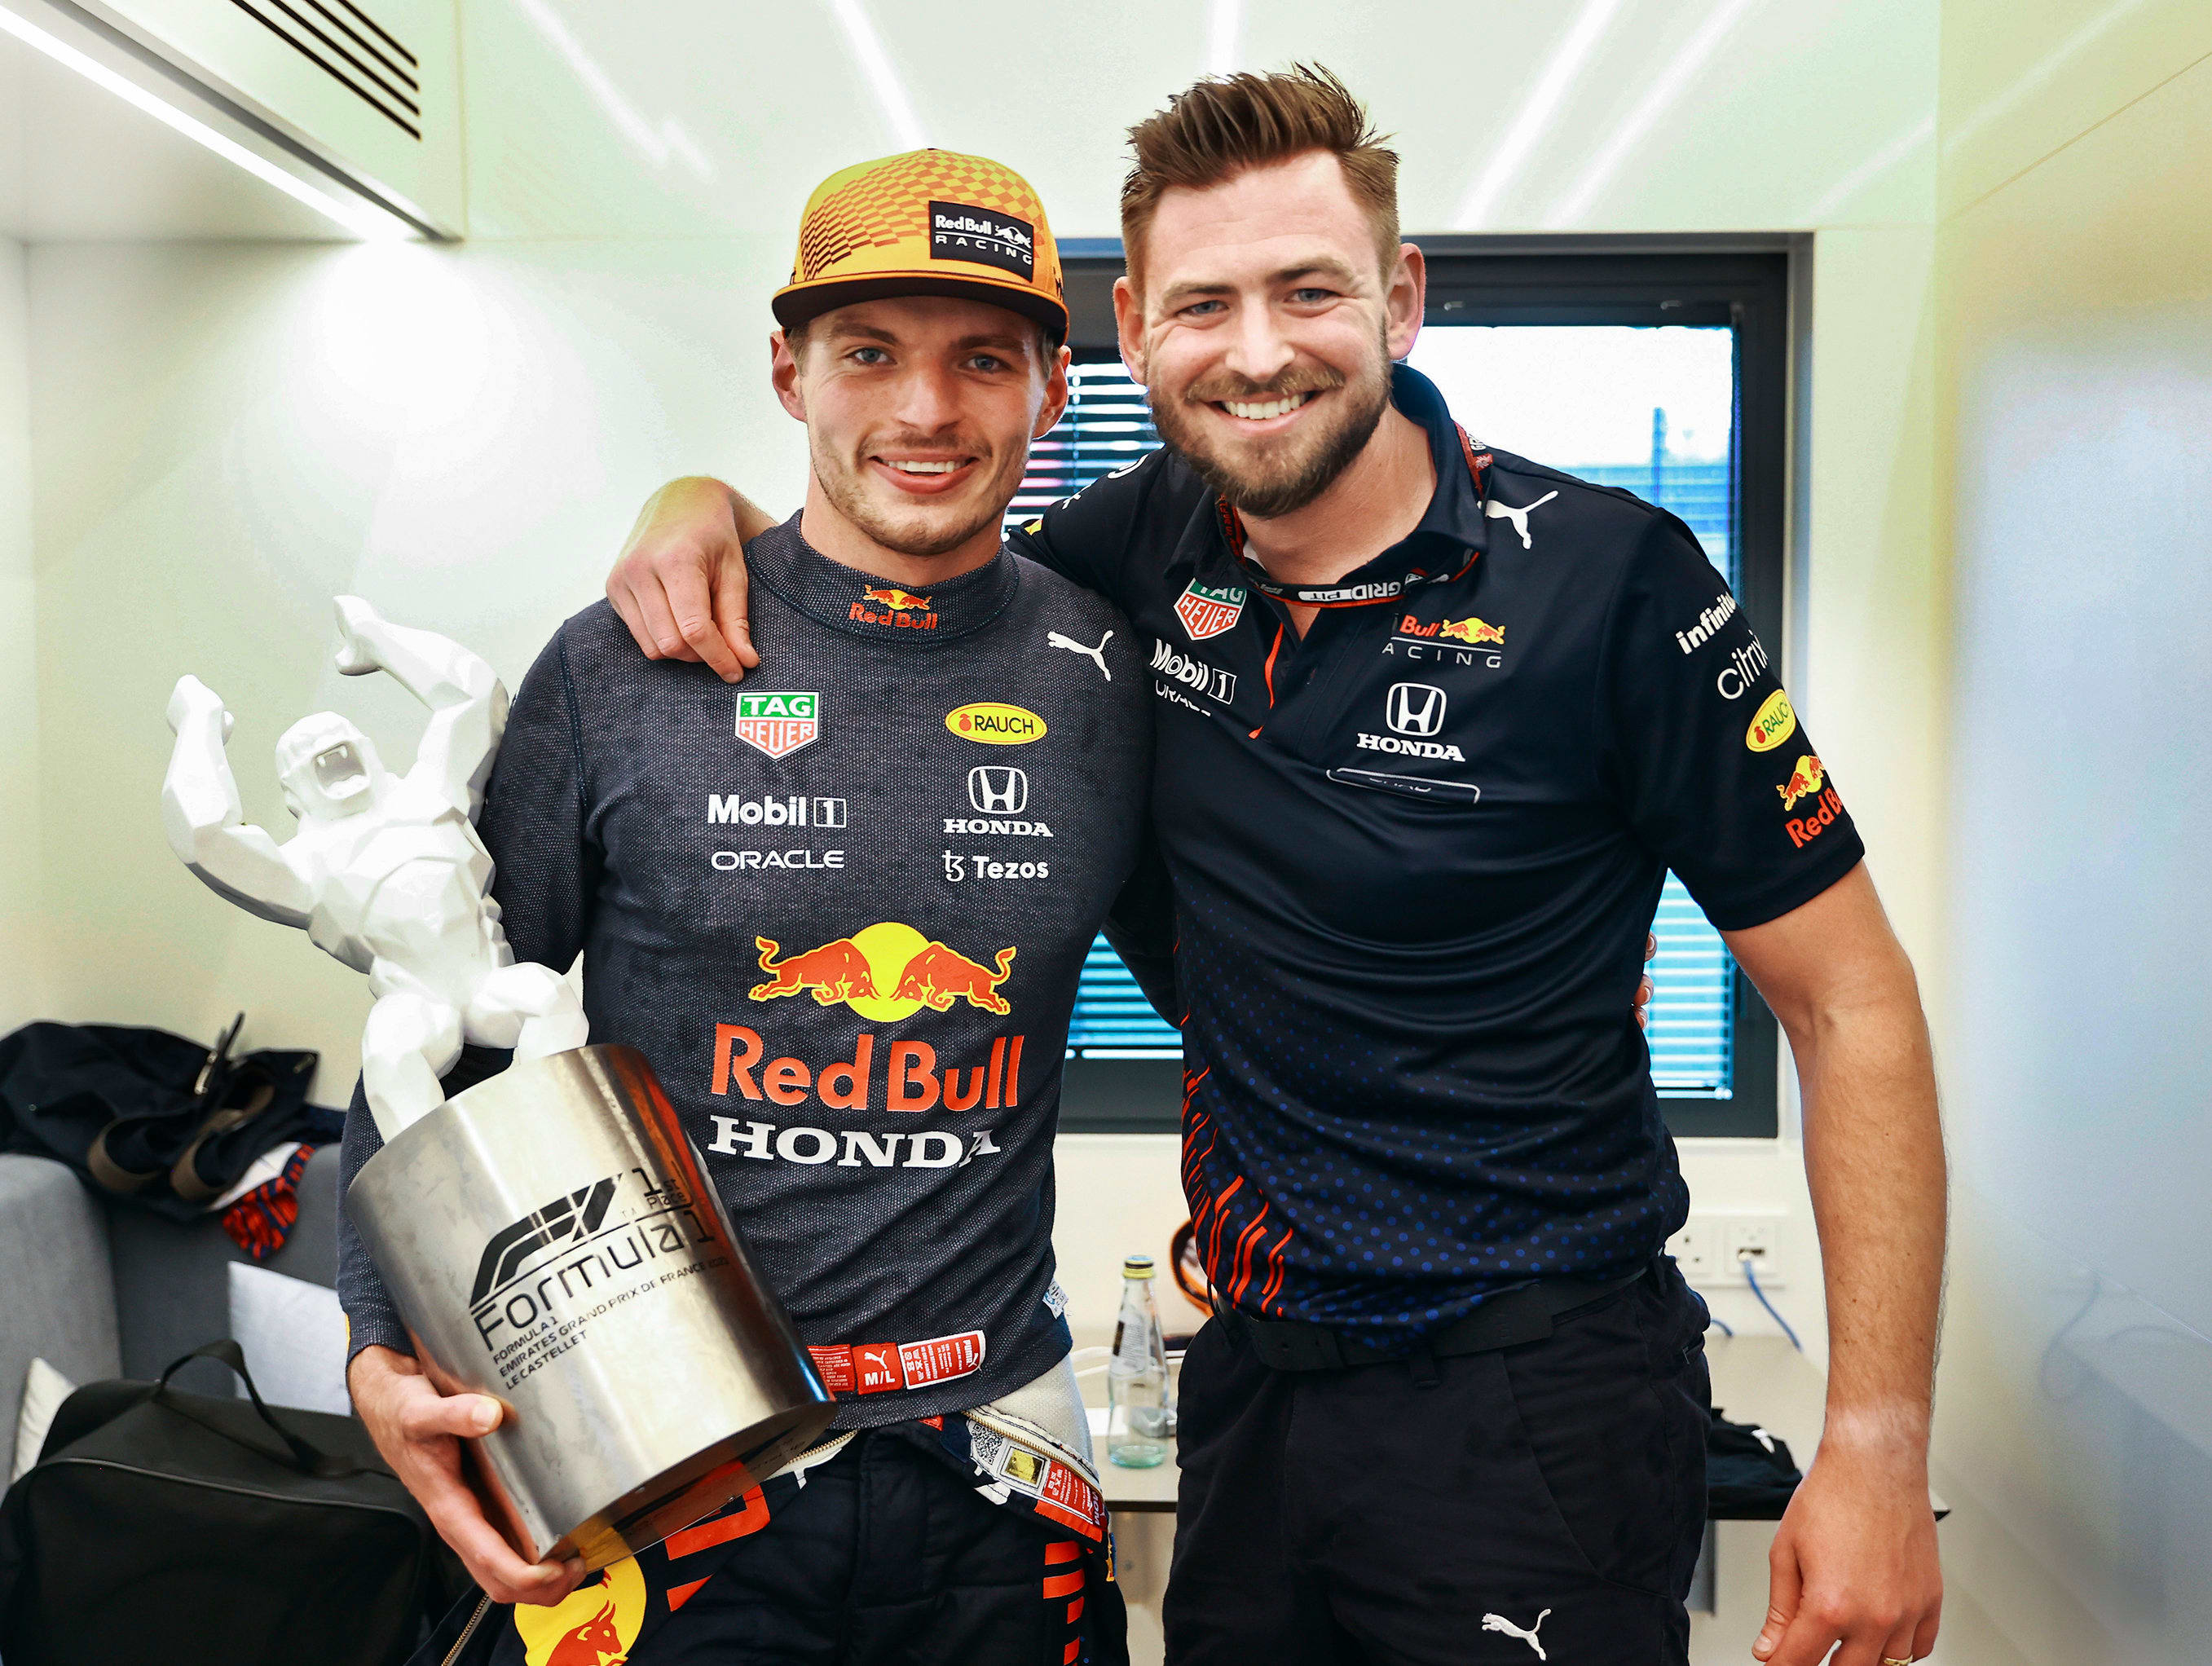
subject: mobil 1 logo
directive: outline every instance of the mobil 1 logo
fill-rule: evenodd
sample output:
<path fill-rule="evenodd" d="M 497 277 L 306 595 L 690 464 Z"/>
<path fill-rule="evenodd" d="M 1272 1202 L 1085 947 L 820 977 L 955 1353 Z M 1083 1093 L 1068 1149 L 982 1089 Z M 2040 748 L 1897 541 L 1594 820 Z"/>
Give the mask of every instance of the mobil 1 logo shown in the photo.
<path fill-rule="evenodd" d="M 1034 276 L 1035 238 L 1032 222 L 1002 212 L 957 203 L 933 200 L 929 204 L 932 258 L 969 262 L 996 267 L 1027 280 Z"/>

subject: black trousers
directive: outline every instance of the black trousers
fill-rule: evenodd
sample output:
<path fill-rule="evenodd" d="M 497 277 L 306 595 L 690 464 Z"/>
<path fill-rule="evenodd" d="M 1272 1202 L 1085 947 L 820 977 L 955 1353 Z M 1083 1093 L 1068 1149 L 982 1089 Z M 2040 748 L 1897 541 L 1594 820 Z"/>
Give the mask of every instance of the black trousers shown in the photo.
<path fill-rule="evenodd" d="M 782 1476 L 748 1499 L 591 1579 L 556 1609 L 489 1608 L 461 1657 L 467 1666 L 594 1666 L 621 1660 L 640 1666 L 1127 1666 L 1119 1587 L 1085 1584 L 1090 1561 L 1073 1536 L 1052 1533 L 1037 1517 L 986 1500 L 967 1478 L 902 1430 L 864 1432 L 835 1458 L 807 1472 L 803 1487 Z M 463 1604 L 411 1666 L 441 1666 L 473 1604 Z"/>
<path fill-rule="evenodd" d="M 1164 1616 L 1169 1666 L 1402 1666 L 1541 1662 L 1552 1666 L 1653 1666 L 1687 1661 L 1688 1619 L 1683 1606 L 1703 1535 L 1709 1382 L 1704 1353 L 1705 1305 L 1663 1257 L 1647 1278 L 1559 1322 L 1546 1340 L 1422 1365 L 1403 1360 L 1316 1372 L 1274 1372 L 1212 1322 L 1193 1341 L 1182 1376 L 1180 1510 Z"/>

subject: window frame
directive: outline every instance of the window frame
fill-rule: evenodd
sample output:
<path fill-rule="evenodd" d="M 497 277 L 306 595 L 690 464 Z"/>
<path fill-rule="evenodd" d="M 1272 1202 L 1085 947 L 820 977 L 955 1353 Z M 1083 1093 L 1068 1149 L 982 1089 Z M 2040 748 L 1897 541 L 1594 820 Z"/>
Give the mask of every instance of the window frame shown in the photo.
<path fill-rule="evenodd" d="M 1791 248 L 1769 240 L 1686 246 L 1678 240 L 1512 239 L 1415 234 L 1428 265 L 1426 323 L 1443 325 L 1605 325 L 1729 324 L 1735 331 L 1737 400 L 1734 438 L 1738 603 L 1764 641 L 1786 644 L 1793 271 Z M 1778 1138 L 1780 1027 L 1740 965 L 1734 970 L 1734 1064 L 1730 1094 L 1662 1096 L 1660 1108 L 1675 1137 Z M 1172 1133 L 1179 1130 L 1181 1066 L 1176 1061 L 1066 1060 L 1060 1127 L 1066 1132 Z M 1077 239 L 1060 244 L 1071 322 L 1069 345 L 1082 355 L 1117 351 L 1111 289 L 1125 268 L 1119 239 Z"/>

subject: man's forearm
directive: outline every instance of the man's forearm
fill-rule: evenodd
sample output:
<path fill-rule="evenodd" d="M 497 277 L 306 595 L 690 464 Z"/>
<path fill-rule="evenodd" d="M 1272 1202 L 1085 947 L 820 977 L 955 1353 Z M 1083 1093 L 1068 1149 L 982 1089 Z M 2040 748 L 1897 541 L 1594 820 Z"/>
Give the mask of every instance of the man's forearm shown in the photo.
<path fill-rule="evenodd" d="M 1946 1169 L 1928 1033 L 1911 973 L 1899 955 L 1896 971 L 1878 987 L 1823 1006 L 1791 1032 L 1802 1085 L 1808 1176 L 1822 1248 L 1830 1342 L 1828 1410 L 1831 1435 L 1924 1451 L 1933 1382 L 1946 1227 Z"/>

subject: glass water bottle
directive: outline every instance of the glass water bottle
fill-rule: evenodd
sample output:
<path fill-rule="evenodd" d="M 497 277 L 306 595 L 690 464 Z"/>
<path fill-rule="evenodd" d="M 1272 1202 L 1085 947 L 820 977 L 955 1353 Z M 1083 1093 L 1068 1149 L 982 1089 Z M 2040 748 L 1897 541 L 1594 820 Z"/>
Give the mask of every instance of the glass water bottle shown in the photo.
<path fill-rule="evenodd" d="M 1109 1368 L 1109 1415 L 1106 1442 L 1109 1460 L 1123 1467 L 1152 1468 L 1166 1461 L 1174 1420 L 1168 1398 L 1168 1374 L 1163 1336 L 1153 1293 L 1154 1267 L 1152 1256 L 1136 1254 L 1125 1259 L 1123 1293 Z"/>

